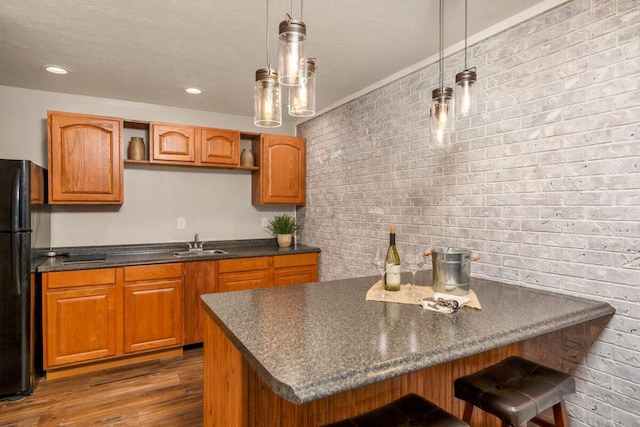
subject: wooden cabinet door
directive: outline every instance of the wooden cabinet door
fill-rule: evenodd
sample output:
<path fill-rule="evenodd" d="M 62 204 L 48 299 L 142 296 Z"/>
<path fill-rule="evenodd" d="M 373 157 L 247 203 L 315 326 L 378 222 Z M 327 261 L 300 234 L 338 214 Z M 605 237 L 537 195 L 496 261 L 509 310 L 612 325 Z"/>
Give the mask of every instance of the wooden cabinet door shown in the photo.
<path fill-rule="evenodd" d="M 202 164 L 221 165 L 228 165 L 239 166 L 240 137 L 240 132 L 236 131 L 208 128 L 200 129 L 200 161 Z"/>
<path fill-rule="evenodd" d="M 260 137 L 259 146 L 254 146 L 254 152 L 259 152 L 257 163 L 260 169 L 252 173 L 252 204 L 293 204 L 300 205 L 305 204 L 306 180 L 306 151 L 304 138 L 288 136 L 262 134 Z"/>
<path fill-rule="evenodd" d="M 151 137 L 152 148 L 150 151 L 151 155 L 150 162 L 159 161 L 164 162 L 189 163 L 194 164 L 196 159 L 195 128 L 186 126 L 152 123 L 151 126 Z"/>
<path fill-rule="evenodd" d="M 182 345 L 184 336 L 183 309 L 184 294 L 183 290 L 182 263 L 176 264 L 124 267 L 124 294 L 123 298 L 124 324 L 124 349 L 125 353 L 137 352 L 178 345 Z M 132 282 L 128 280 L 139 278 L 143 280 Z"/>
<path fill-rule="evenodd" d="M 52 367 L 95 360 L 114 356 L 122 351 L 121 340 L 122 336 L 121 331 L 122 325 L 118 307 L 118 297 L 121 287 L 121 282 L 117 277 L 115 269 L 69 272 L 47 273 L 43 275 L 43 334 L 44 368 L 48 369 Z M 99 272 L 98 277 L 92 282 L 100 284 L 87 284 L 81 278 L 90 276 L 91 271 Z"/>
<path fill-rule="evenodd" d="M 185 293 L 184 311 L 185 315 L 185 345 L 203 342 L 204 338 L 204 328 L 205 314 L 200 297 L 201 295 L 216 292 L 217 261 L 197 261 L 185 263 L 185 279 L 184 283 Z"/>
<path fill-rule="evenodd" d="M 56 204 L 123 204 L 123 167 L 121 135 L 123 123 L 121 119 L 106 117 L 48 111 L 48 169 L 50 187 L 49 196 L 49 203 Z"/>
<path fill-rule="evenodd" d="M 278 256 L 274 257 L 273 282 L 273 286 L 282 286 L 316 282 L 318 279 L 317 253 L 310 253 L 306 254 L 302 254 Z"/>

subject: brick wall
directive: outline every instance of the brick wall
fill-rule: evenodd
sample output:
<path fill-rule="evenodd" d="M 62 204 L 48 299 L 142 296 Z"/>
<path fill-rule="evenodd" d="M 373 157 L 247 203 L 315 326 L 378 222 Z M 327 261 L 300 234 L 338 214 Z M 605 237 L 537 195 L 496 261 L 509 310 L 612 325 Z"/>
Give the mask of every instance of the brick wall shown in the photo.
<path fill-rule="evenodd" d="M 376 274 L 369 261 L 371 246 L 386 244 L 390 224 L 398 225 L 398 242 L 430 246 L 470 247 L 482 256 L 471 268 L 474 275 L 608 301 L 618 311 L 612 319 L 581 325 L 528 342 L 525 354 L 576 375 L 578 391 L 568 402 L 572 426 L 640 426 L 640 173 L 640 3 L 636 0 L 575 0 L 478 43 L 469 49 L 468 65 L 478 67 L 478 114 L 457 123 L 450 143 L 439 147 L 431 141 L 429 127 L 430 91 L 438 85 L 436 63 L 299 125 L 298 134 L 308 139 L 307 178 L 307 205 L 297 212 L 304 224 L 301 241 L 321 247 L 321 280 Z M 463 52 L 445 58 L 445 82 L 452 86 L 455 74 L 463 69 Z"/>

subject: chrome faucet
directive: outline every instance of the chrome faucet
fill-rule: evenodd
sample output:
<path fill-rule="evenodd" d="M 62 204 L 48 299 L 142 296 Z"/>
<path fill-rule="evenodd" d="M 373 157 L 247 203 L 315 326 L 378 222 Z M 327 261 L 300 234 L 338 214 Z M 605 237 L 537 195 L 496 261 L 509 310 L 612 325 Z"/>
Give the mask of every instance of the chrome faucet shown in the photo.
<path fill-rule="evenodd" d="M 188 247 L 190 251 L 198 251 L 203 249 L 203 244 L 204 243 L 199 240 L 199 235 L 196 233 L 194 237 L 194 242 L 190 243 L 187 243 Z"/>

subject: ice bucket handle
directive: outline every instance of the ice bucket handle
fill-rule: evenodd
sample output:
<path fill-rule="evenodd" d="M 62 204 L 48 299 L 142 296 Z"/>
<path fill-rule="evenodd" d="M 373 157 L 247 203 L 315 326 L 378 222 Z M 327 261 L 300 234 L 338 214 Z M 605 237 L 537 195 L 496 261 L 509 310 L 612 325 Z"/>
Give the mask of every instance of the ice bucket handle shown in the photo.
<path fill-rule="evenodd" d="M 432 251 L 433 250 L 429 249 L 424 252 L 424 257 L 428 257 L 432 255 Z M 476 253 L 474 253 L 472 259 L 473 261 L 477 261 L 480 260 L 480 255 Z"/>

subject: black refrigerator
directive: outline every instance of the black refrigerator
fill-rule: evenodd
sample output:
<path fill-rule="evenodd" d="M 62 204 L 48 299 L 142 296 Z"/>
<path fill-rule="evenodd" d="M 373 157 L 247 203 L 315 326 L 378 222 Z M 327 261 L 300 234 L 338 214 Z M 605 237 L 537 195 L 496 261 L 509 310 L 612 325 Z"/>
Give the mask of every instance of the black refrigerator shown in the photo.
<path fill-rule="evenodd" d="M 32 273 L 36 255 L 45 252 L 50 245 L 51 236 L 49 204 L 47 206 L 47 174 L 45 169 L 25 160 L 0 160 L 0 399 L 17 398 L 31 393 L 40 367 L 41 359 L 39 315 L 39 288 L 36 275 Z"/>

